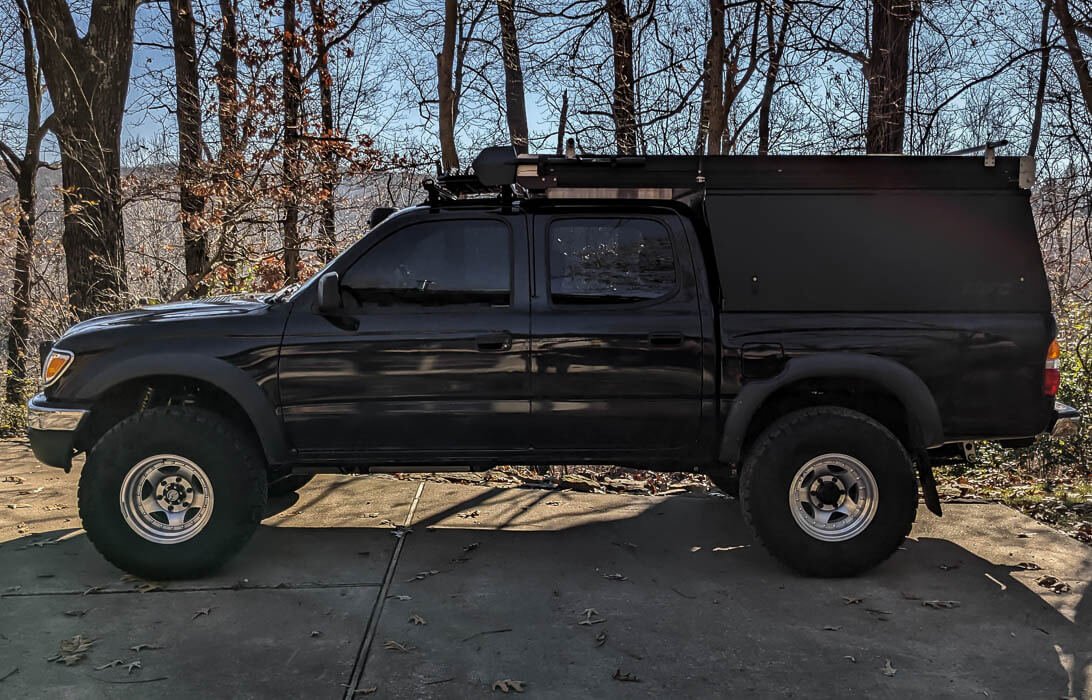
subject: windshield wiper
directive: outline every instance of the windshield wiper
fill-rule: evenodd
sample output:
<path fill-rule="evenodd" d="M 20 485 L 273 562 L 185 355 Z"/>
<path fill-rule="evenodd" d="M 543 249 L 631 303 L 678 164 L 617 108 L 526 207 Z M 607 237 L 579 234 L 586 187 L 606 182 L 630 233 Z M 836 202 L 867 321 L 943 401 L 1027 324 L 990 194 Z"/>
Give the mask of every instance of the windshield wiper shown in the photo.
<path fill-rule="evenodd" d="M 297 290 L 301 285 L 297 282 L 288 285 L 268 296 L 263 300 L 267 303 L 277 303 L 281 302 Z"/>

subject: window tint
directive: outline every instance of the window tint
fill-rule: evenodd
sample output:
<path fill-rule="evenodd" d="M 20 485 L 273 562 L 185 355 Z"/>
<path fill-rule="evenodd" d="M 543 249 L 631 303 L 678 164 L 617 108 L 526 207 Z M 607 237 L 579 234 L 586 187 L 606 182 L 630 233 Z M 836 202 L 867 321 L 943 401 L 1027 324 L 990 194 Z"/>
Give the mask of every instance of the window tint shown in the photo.
<path fill-rule="evenodd" d="M 389 236 L 363 255 L 346 273 L 343 284 L 359 302 L 438 304 L 473 303 L 505 304 L 509 302 L 511 285 L 510 236 L 508 228 L 500 222 L 485 220 L 462 220 L 429 222 L 412 225 Z"/>
<path fill-rule="evenodd" d="M 550 283 L 551 299 L 556 303 L 624 303 L 658 298 L 675 289 L 676 278 L 670 236 L 666 228 L 656 221 L 640 219 L 564 219 L 555 221 L 550 225 Z"/>

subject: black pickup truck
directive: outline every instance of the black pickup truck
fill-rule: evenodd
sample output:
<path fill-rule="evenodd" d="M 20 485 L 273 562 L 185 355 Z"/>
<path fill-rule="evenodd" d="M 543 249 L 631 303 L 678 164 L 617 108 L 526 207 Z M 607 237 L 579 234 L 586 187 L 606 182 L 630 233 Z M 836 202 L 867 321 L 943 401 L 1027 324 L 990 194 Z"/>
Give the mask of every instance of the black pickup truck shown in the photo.
<path fill-rule="evenodd" d="M 1041 433 L 1072 428 L 1080 416 L 1056 402 L 1058 352 L 1049 294 L 1029 202 L 1029 162 L 1011 157 L 516 157 L 510 149 L 486 149 L 475 163 L 475 174 L 426 181 L 427 201 L 399 212 L 377 211 L 371 229 L 305 285 L 266 297 L 225 297 L 147 307 L 79 322 L 43 353 L 43 392 L 30 401 L 30 443 L 41 462 L 70 470 L 75 454 L 87 453 L 79 484 L 79 511 L 89 538 L 107 559 L 134 574 L 159 579 L 205 575 L 241 548 L 258 525 L 269 494 L 298 488 L 315 474 L 485 469 L 500 464 L 602 464 L 705 472 L 741 501 L 746 520 L 772 554 L 804 574 L 852 575 L 882 562 L 901 544 L 916 517 L 919 488 L 929 509 L 941 514 L 930 464 L 970 440 L 1025 444 Z"/>

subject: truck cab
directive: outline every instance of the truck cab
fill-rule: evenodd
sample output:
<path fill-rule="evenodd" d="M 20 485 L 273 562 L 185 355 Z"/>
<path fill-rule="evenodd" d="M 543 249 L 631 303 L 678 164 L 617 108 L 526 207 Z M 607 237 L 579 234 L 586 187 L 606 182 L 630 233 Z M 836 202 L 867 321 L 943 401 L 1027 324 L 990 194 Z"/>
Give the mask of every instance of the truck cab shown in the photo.
<path fill-rule="evenodd" d="M 809 575 L 850 575 L 877 565 L 899 546 L 916 517 L 919 486 L 930 509 L 940 515 L 930 457 L 972 440 L 1020 441 L 1073 426 L 1080 416 L 1055 404 L 1057 353 L 1049 296 L 1027 197 L 1025 163 L 1005 158 L 988 167 L 971 158 L 556 158 L 489 149 L 475 163 L 475 174 L 427 183 L 424 203 L 386 216 L 305 285 L 266 297 L 208 299 L 139 309 L 77 323 L 45 353 L 42 393 L 30 401 L 31 444 L 42 462 L 69 469 L 75 453 L 88 453 L 81 476 L 80 509 L 89 538 L 109 560 L 128 571 L 157 579 L 204 575 L 232 555 L 257 527 L 268 494 L 298 488 L 317 473 L 477 470 L 503 464 L 599 464 L 705 472 L 739 499 L 754 534 L 783 562 Z"/>

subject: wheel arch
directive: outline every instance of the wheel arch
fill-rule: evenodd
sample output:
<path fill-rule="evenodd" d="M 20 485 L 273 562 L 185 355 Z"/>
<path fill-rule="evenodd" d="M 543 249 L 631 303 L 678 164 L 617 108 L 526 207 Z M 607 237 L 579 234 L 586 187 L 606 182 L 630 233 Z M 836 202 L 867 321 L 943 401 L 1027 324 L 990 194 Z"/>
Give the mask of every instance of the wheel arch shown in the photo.
<path fill-rule="evenodd" d="M 233 420 L 254 436 L 270 465 L 288 462 L 289 449 L 275 409 L 254 379 L 238 368 L 218 358 L 180 353 L 158 353 L 150 356 L 139 356 L 110 366 L 97 374 L 80 387 L 75 399 L 92 405 L 92 418 L 96 413 L 109 415 L 112 409 L 106 405 L 113 400 L 131 396 L 133 391 L 142 391 L 146 388 L 169 387 L 199 388 L 204 390 L 202 405 Z M 103 423 L 111 422 L 109 416 L 95 427 L 101 432 Z M 93 442 L 93 434 L 85 436 L 85 442 Z"/>
<path fill-rule="evenodd" d="M 873 417 L 890 429 L 911 449 L 932 447 L 943 443 L 943 431 L 938 408 L 930 390 L 914 372 L 896 361 L 871 355 L 852 353 L 823 353 L 790 359 L 782 372 L 772 378 L 748 381 L 732 402 L 723 429 L 719 457 L 722 463 L 739 464 L 747 444 L 771 418 L 770 413 L 778 408 L 780 398 L 788 396 L 799 397 L 823 388 L 843 386 L 855 391 L 867 391 L 881 402 L 876 410 L 869 410 L 845 401 L 833 401 L 834 404 L 861 411 Z M 784 410 L 792 410 L 808 404 L 797 403 Z M 902 414 L 897 417 L 892 414 L 896 407 Z"/>

